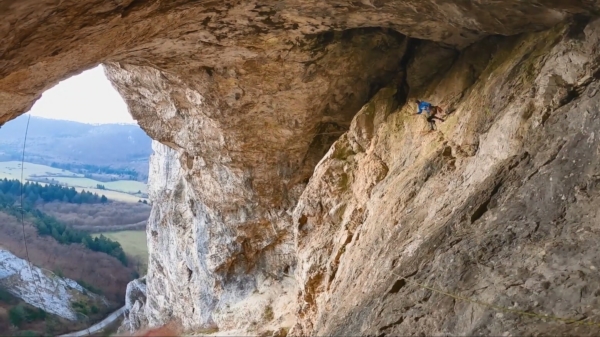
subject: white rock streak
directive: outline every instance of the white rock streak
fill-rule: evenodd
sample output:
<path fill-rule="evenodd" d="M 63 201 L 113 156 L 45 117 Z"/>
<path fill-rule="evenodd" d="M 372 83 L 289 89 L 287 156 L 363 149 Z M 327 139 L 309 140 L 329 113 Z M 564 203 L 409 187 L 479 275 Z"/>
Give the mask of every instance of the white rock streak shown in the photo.
<path fill-rule="evenodd" d="M 40 308 L 48 312 L 70 320 L 77 320 L 76 314 L 71 307 L 71 302 L 74 292 L 84 293 L 84 289 L 76 282 L 70 279 L 58 277 L 54 275 L 48 276 L 50 273 L 32 265 L 30 270 L 27 261 L 20 258 L 5 250 L 0 250 L 0 283 L 13 295 L 20 298 L 30 305 Z"/>

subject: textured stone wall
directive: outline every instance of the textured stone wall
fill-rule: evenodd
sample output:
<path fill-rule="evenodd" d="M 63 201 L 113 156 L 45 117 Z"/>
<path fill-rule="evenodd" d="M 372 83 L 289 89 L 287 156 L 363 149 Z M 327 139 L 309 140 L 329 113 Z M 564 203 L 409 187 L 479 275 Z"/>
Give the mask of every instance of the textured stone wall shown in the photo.
<path fill-rule="evenodd" d="M 596 243 L 600 231 L 597 207 L 591 206 L 600 199 L 597 135 L 600 98 L 598 51 L 600 20 L 581 27 L 558 27 L 549 31 L 512 38 L 488 38 L 452 58 L 428 44 L 419 46 L 407 74 L 409 84 L 428 77 L 427 84 L 410 88 L 409 98 L 421 97 L 446 107 L 451 113 L 434 133 L 424 135 L 425 122 L 410 115 L 417 109 L 414 103 L 393 110 L 394 87 L 383 88 L 355 117 L 348 133 L 337 140 L 317 167 L 294 210 L 294 224 L 298 255 L 299 321 L 292 332 L 298 335 L 517 335 L 558 334 L 595 335 L 596 325 L 567 325 L 559 321 L 512 314 L 434 292 L 410 282 L 415 282 L 461 297 L 508 309 L 598 323 L 600 298 L 599 257 Z M 429 77 L 425 72 L 444 63 L 446 70 Z"/>

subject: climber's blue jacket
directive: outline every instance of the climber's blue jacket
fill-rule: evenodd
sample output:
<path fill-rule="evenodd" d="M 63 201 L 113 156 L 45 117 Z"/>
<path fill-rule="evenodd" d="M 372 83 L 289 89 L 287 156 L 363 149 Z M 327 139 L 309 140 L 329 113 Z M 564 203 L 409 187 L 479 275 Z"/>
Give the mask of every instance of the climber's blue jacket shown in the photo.
<path fill-rule="evenodd" d="M 423 110 L 427 111 L 428 113 L 431 109 L 432 105 L 429 103 L 424 101 L 420 101 L 419 105 L 418 106 L 418 110 L 417 114 L 421 114 Z"/>

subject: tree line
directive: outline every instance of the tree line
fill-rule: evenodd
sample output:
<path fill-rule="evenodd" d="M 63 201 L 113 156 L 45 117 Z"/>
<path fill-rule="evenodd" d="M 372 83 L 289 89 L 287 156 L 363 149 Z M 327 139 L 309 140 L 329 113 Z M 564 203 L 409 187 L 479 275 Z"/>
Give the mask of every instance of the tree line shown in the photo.
<path fill-rule="evenodd" d="M 87 248 L 93 251 L 103 252 L 116 258 L 124 265 L 127 266 L 127 258 L 120 244 L 103 236 L 92 238 L 88 233 L 68 227 L 63 223 L 39 210 L 33 207 L 33 204 L 27 203 L 25 198 L 22 207 L 25 216 L 32 221 L 37 230 L 38 234 L 42 236 L 50 236 L 62 244 L 68 244 L 73 243 L 78 244 L 82 244 Z M 12 183 L 8 189 L 9 193 L 4 193 L 4 190 L 0 189 L 0 209 L 6 213 L 16 217 L 21 216 L 21 209 L 18 204 L 16 206 L 17 197 L 10 193 L 15 189 Z"/>
<path fill-rule="evenodd" d="M 55 184 L 49 184 L 43 185 L 33 182 L 26 182 L 23 186 L 23 195 L 24 201 L 30 204 L 34 204 L 40 201 L 47 202 L 56 201 L 69 203 L 84 204 L 105 203 L 109 201 L 105 195 L 100 195 L 86 191 L 78 192 L 72 187 L 67 187 Z M 9 180 L 5 178 L 0 181 L 0 190 L 3 194 L 20 197 L 21 193 L 21 182 L 18 180 Z"/>
<path fill-rule="evenodd" d="M 81 173 L 96 174 L 109 174 L 123 176 L 129 176 L 130 178 L 137 179 L 139 174 L 136 170 L 124 168 L 114 168 L 106 166 L 99 166 L 87 164 L 61 163 L 53 162 L 49 165 L 52 167 L 67 170 L 73 172 Z"/>

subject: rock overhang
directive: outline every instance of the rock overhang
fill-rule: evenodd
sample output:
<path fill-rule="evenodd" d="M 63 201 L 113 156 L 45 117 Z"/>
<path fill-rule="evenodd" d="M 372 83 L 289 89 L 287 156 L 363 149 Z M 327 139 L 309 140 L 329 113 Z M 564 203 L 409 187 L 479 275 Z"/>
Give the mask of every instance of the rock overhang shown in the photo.
<path fill-rule="evenodd" d="M 124 62 L 194 76 L 199 70 L 177 69 L 195 61 L 209 67 L 227 66 L 239 61 L 253 59 L 275 51 L 285 51 L 305 40 L 307 36 L 364 27 L 381 27 L 397 31 L 411 37 L 430 40 L 460 48 L 490 34 L 510 35 L 547 28 L 577 13 L 587 14 L 594 13 L 599 8 L 585 1 L 486 1 L 472 2 L 420 0 L 403 1 L 377 0 L 315 2 L 303 0 L 290 0 L 267 4 L 250 1 L 120 1 L 91 0 L 76 2 L 67 1 L 47 2 L 25 1 L 4 1 L 2 7 L 3 23 L 0 28 L 3 43 L 0 49 L 0 92 L 2 96 L 1 119 L 8 120 L 27 110 L 45 89 L 75 73 L 103 62 Z"/>

